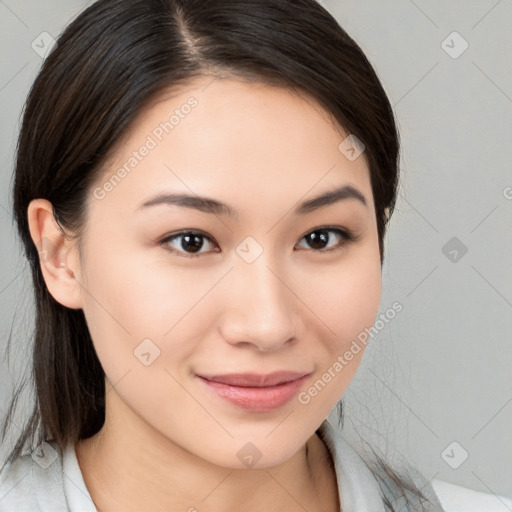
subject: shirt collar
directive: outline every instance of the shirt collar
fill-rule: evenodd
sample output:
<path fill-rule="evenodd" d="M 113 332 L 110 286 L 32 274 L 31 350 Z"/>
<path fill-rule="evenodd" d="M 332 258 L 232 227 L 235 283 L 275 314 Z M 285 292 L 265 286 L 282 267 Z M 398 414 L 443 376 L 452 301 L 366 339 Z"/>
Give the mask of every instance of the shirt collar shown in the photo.
<path fill-rule="evenodd" d="M 332 457 L 336 474 L 340 504 L 343 512 L 361 512 L 365 511 L 380 512 L 385 512 L 382 494 L 379 484 L 361 457 L 336 428 L 326 419 L 316 431 L 324 442 Z"/>

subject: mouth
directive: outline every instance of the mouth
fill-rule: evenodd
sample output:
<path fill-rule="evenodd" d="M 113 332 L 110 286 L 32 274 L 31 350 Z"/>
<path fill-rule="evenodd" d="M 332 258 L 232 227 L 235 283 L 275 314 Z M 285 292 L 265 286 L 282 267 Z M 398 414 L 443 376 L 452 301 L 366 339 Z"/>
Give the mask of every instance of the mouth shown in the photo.
<path fill-rule="evenodd" d="M 210 376 L 208 377 L 197 375 L 198 379 L 205 385 L 208 391 L 217 397 L 229 402 L 238 407 L 251 412 L 265 412 L 274 410 L 283 406 L 293 398 L 311 373 L 282 371 L 266 375 L 246 374 L 237 374 Z"/>
<path fill-rule="evenodd" d="M 256 374 L 252 373 L 234 374 L 212 375 L 213 376 L 200 375 L 198 376 L 210 381 L 234 386 L 247 387 L 268 387 L 294 381 L 310 373 L 311 372 L 297 372 L 285 370 L 281 370 L 268 374 Z"/>

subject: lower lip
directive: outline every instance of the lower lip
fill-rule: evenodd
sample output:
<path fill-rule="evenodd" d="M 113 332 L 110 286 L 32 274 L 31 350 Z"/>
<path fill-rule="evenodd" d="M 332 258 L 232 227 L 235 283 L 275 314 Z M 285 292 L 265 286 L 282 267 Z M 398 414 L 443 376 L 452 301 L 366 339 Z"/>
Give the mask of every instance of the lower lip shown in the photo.
<path fill-rule="evenodd" d="M 200 377 L 198 378 L 211 390 L 217 395 L 227 400 L 243 409 L 254 412 L 265 412 L 273 410 L 283 406 L 291 400 L 297 393 L 307 377 L 307 375 L 299 379 L 278 385 L 266 387 L 248 387 L 234 386 L 211 381 Z"/>

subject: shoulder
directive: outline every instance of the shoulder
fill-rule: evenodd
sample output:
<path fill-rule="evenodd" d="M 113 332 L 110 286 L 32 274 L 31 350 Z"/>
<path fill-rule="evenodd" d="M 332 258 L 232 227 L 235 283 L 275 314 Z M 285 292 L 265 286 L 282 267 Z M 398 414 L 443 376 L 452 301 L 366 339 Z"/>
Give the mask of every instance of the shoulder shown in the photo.
<path fill-rule="evenodd" d="M 441 480 L 434 479 L 431 484 L 446 512 L 480 512 L 485 510 L 487 512 L 510 512 L 512 509 L 512 499 L 503 496 L 477 491 Z"/>
<path fill-rule="evenodd" d="M 0 474 L 0 512 L 21 512 L 38 510 L 45 511 L 66 510 L 66 502 L 63 491 L 62 462 L 62 449 L 53 441 L 43 442 L 43 443 L 30 453 L 26 453 L 20 456 L 12 462 L 8 462 L 3 468 Z"/>
<path fill-rule="evenodd" d="M 352 444 L 339 429 L 332 426 L 326 420 L 317 431 L 328 446 L 333 456 L 339 483 L 342 493 L 341 499 L 348 498 L 348 510 L 368 510 L 377 511 L 400 510 L 428 512 L 443 512 L 444 509 L 429 480 L 416 469 L 405 461 L 401 461 L 400 466 L 390 466 L 387 460 L 382 459 L 372 450 L 368 451 L 359 443 Z"/>
<path fill-rule="evenodd" d="M 369 510 L 383 512 L 389 510 L 402 510 L 428 512 L 443 512 L 443 509 L 430 483 L 419 472 L 408 466 L 397 474 L 395 470 L 387 465 L 386 461 L 378 459 L 362 450 L 360 446 L 352 445 L 342 432 L 325 421 L 317 432 L 324 441 L 332 454 L 340 490 L 340 500 L 343 510 Z M 407 480 L 400 480 L 400 476 L 405 476 Z"/>

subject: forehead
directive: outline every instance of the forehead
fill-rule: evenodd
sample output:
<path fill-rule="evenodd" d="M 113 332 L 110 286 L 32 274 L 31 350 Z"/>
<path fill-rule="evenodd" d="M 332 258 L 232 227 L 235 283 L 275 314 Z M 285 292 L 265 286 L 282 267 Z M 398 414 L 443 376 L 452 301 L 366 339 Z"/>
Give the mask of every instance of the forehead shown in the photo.
<path fill-rule="evenodd" d="M 372 200 L 369 171 L 363 154 L 351 161 L 340 148 L 348 134 L 335 124 L 327 112 L 311 98 L 288 89 L 262 84 L 202 76 L 180 89 L 161 93 L 138 116 L 104 168 L 96 186 L 108 189 L 101 206 L 105 208 L 115 202 L 117 208 L 133 212 L 150 193 L 173 192 L 210 196 L 230 204 L 237 213 L 245 209 L 250 213 L 283 201 L 290 205 L 300 200 L 346 184 L 363 191 L 371 207 Z"/>

